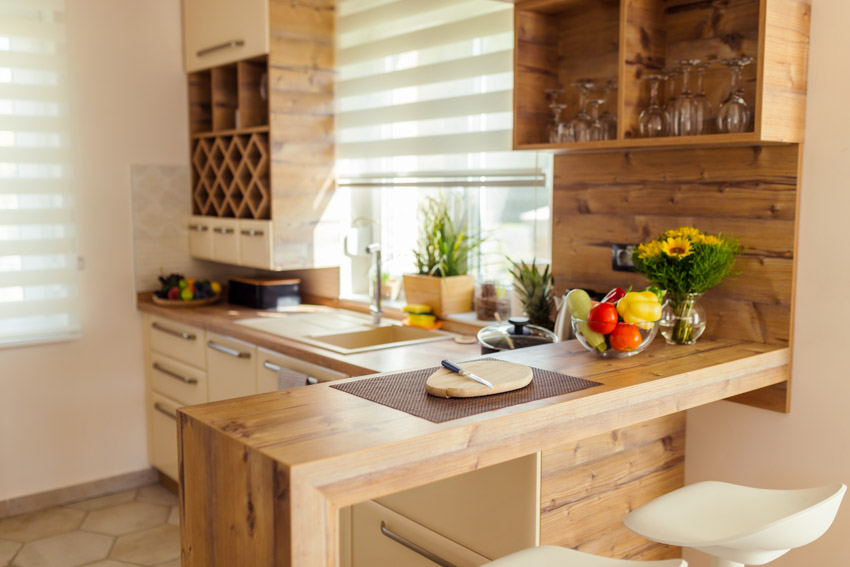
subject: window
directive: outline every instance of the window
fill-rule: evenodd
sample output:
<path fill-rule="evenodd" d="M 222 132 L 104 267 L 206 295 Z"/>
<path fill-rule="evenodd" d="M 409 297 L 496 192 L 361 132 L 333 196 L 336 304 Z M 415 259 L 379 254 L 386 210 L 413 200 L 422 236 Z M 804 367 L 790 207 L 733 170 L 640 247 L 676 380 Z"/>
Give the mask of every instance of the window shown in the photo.
<path fill-rule="evenodd" d="M 76 296 L 77 262 L 72 198 L 69 178 L 67 81 L 65 54 L 64 0 L 6 0 L 0 3 L 0 345 L 59 340 L 79 333 Z"/>
<path fill-rule="evenodd" d="M 414 271 L 413 251 L 417 238 L 416 208 L 425 196 L 439 191 L 452 193 L 466 203 L 471 230 L 481 230 L 488 240 L 473 264 L 479 278 L 503 278 L 507 276 L 506 254 L 515 260 L 548 257 L 551 189 L 543 172 L 550 170 L 546 156 L 511 151 L 513 35 L 512 4 L 487 0 L 339 0 L 337 29 L 337 170 L 341 191 L 347 192 L 350 218 L 358 244 L 346 247 L 349 259 L 342 267 L 343 296 L 368 294 L 368 257 L 364 252 L 364 240 L 381 242 L 384 262 L 383 272 L 395 276 Z"/>

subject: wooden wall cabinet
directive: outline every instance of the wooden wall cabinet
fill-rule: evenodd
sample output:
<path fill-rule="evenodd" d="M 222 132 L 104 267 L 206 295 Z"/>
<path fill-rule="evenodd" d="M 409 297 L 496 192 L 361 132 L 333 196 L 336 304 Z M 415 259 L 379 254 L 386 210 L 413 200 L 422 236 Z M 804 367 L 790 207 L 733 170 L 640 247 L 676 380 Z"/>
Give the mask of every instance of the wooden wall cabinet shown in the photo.
<path fill-rule="evenodd" d="M 735 0 L 696 2 L 689 0 L 518 0 L 515 6 L 514 127 L 514 149 L 595 149 L 653 147 L 742 145 L 799 142 L 803 139 L 811 1 L 807 0 Z M 751 132 L 656 138 L 639 138 L 639 114 L 649 103 L 649 85 L 640 78 L 687 58 L 715 62 L 744 54 L 756 60 L 744 69 L 745 98 L 755 110 Z M 579 94 L 570 85 L 581 78 L 617 79 L 616 93 L 618 126 L 617 139 L 591 142 L 549 144 L 548 131 L 551 115 L 545 89 L 565 88 L 566 118 L 576 114 Z M 715 113 L 729 92 L 729 70 L 718 63 L 708 69 L 705 78 L 706 92 Z"/>
<path fill-rule="evenodd" d="M 270 40 L 268 23 L 269 9 L 269 0 L 241 0 L 237 3 L 230 0 L 182 0 L 183 16 L 184 68 L 187 73 L 268 53 Z"/>
<path fill-rule="evenodd" d="M 190 250 L 194 257 L 273 270 L 325 267 L 338 265 L 341 252 L 342 210 L 334 175 L 334 103 L 334 0 L 306 0 L 302 2 L 274 2 L 251 0 L 249 12 L 265 9 L 262 30 L 251 27 L 253 35 L 266 37 L 263 50 L 209 66 L 187 67 L 193 217 L 190 221 Z M 234 239 L 191 229 L 202 224 L 198 218 L 223 219 L 234 222 Z M 189 30 L 188 18 L 204 19 L 203 10 L 188 9 L 196 2 L 184 0 L 184 14 Z M 184 37 L 187 47 L 191 37 Z"/>

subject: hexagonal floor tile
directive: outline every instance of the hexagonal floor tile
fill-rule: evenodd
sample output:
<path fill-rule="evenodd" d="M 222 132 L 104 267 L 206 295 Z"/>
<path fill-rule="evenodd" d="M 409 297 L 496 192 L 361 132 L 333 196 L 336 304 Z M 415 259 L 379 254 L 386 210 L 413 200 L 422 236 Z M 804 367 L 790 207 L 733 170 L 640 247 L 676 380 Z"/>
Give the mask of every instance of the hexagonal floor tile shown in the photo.
<path fill-rule="evenodd" d="M 66 507 L 84 511 L 97 510 L 133 501 L 136 495 L 136 489 L 125 491 L 87 500 L 85 500 L 67 505 Z"/>
<path fill-rule="evenodd" d="M 177 506 L 172 507 L 168 518 L 167 523 L 172 525 L 179 526 L 179 507 Z"/>
<path fill-rule="evenodd" d="M 0 538 L 21 542 L 27 542 L 73 531 L 79 528 L 85 515 L 83 511 L 63 508 L 53 508 L 47 510 L 0 520 Z"/>
<path fill-rule="evenodd" d="M 12 559 L 23 544 L 22 543 L 5 540 L 0 540 L 0 565 L 7 565 Z"/>
<path fill-rule="evenodd" d="M 90 512 L 82 525 L 81 529 L 110 535 L 121 535 L 144 530 L 165 523 L 168 518 L 170 509 L 166 507 L 142 502 L 130 502 Z"/>
<path fill-rule="evenodd" d="M 109 536 L 78 531 L 32 542 L 25 544 L 15 559 L 13 565 L 17 567 L 78 567 L 105 558 L 108 554 L 114 538 Z"/>
<path fill-rule="evenodd" d="M 168 524 L 163 525 L 145 531 L 122 536 L 117 539 L 109 557 L 111 559 L 149 566 L 159 564 L 171 560 L 178 559 L 180 555 L 179 528 Z"/>
<path fill-rule="evenodd" d="M 154 484 L 138 489 L 137 501 L 168 506 L 177 506 L 178 502 L 177 495 L 172 492 L 160 484 Z"/>

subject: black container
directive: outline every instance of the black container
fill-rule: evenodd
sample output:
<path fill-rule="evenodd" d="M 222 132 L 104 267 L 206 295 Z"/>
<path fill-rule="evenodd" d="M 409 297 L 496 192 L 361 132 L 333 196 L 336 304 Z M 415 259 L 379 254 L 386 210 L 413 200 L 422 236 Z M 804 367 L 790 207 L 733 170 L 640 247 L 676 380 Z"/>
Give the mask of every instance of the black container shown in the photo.
<path fill-rule="evenodd" d="M 271 310 L 300 304 L 300 279 L 289 279 L 231 278 L 229 282 L 228 303 L 256 309 Z"/>
<path fill-rule="evenodd" d="M 529 325 L 528 317 L 510 317 L 507 323 L 496 326 L 491 326 L 481 329 L 477 335 L 481 348 L 481 354 L 489 354 L 511 349 L 528 347 L 543 344 L 558 342 L 558 338 L 553 332 L 539 326 Z"/>

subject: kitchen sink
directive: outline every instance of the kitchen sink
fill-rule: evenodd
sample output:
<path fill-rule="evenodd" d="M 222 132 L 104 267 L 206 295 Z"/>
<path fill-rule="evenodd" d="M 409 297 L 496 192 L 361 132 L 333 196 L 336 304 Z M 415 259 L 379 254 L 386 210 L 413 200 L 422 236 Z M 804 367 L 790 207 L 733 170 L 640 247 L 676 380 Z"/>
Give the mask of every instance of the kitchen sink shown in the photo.
<path fill-rule="evenodd" d="M 266 316 L 238 321 L 237 324 L 271 334 L 343 354 L 349 354 L 450 339 L 455 335 L 439 331 L 433 331 L 415 327 L 405 327 L 394 321 L 384 321 L 380 326 L 374 326 L 371 322 L 371 317 L 363 314 L 339 309 L 323 308 L 312 311 L 274 312 Z"/>

